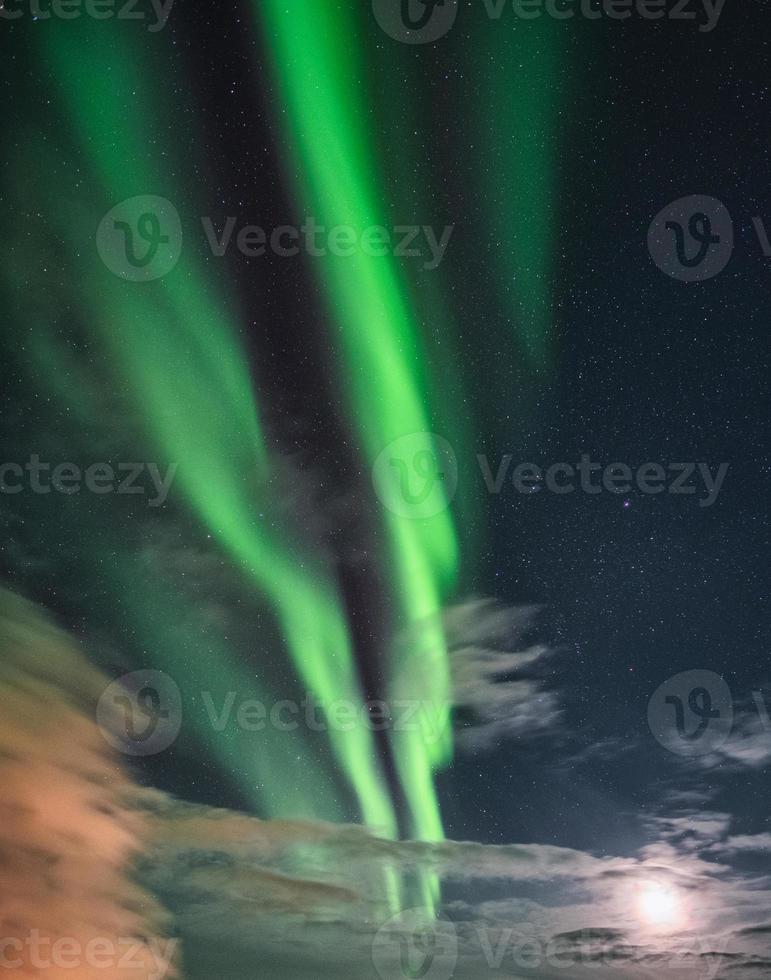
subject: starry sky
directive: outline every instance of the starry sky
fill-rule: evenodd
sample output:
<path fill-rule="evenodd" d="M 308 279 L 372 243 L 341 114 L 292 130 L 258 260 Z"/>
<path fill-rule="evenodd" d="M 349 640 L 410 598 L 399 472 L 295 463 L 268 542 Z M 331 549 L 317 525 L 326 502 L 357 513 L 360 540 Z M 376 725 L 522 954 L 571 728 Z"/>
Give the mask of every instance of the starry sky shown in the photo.
<path fill-rule="evenodd" d="M 258 822 L 265 872 L 259 927 L 243 939 L 250 912 L 239 904 L 232 936 L 216 905 L 223 883 L 212 873 L 194 907 L 186 904 L 181 846 L 149 875 L 150 886 L 193 937 L 225 937 L 247 965 L 261 948 L 279 977 L 308 977 L 323 962 L 343 976 L 374 976 L 367 927 L 408 906 L 427 909 L 460 934 L 471 978 L 490 975 L 474 939 L 480 923 L 498 935 L 515 921 L 542 936 L 589 934 L 605 976 L 760 976 L 771 962 L 768 766 L 771 762 L 768 533 L 768 263 L 753 218 L 769 221 L 767 4 L 729 2 L 711 33 L 690 21 L 489 18 L 483 0 L 461 0 L 453 29 L 431 44 L 401 44 L 382 29 L 369 4 L 351 0 L 261 0 L 219 6 L 185 0 L 156 31 L 143 20 L 22 16 L 5 22 L 2 202 L 7 216 L 0 272 L 3 315 L 3 463 L 152 464 L 174 477 L 161 503 L 142 493 L 0 492 L 2 583 L 48 609 L 110 680 L 140 669 L 163 671 L 181 691 L 183 722 L 173 745 L 128 762 L 136 781 L 201 809 L 232 812 L 231 862 L 250 860 L 234 810 Z M 437 268 L 415 257 L 214 254 L 201 218 L 220 232 L 229 217 L 266 229 L 304 224 L 453 229 Z M 403 700 L 434 704 L 441 738 L 421 730 L 252 732 L 211 725 L 203 692 L 226 699 Z M 647 230 L 661 209 L 692 194 L 718 198 L 733 216 L 734 254 L 720 274 L 692 284 L 664 274 L 649 255 Z M 96 243 L 104 214 L 140 194 L 172 201 L 183 227 L 182 255 L 166 274 L 142 283 L 114 274 Z M 693 493 L 553 492 L 538 479 L 523 493 L 510 476 L 517 464 L 575 466 L 584 455 L 601 465 L 702 463 L 726 475 L 712 503 L 696 470 Z M 662 683 L 695 670 L 700 681 L 671 689 L 682 697 L 717 678 L 730 692 L 734 726 L 706 752 L 689 755 L 665 747 L 648 708 Z M 377 482 L 380 455 L 403 438 L 431 456 L 446 444 L 444 503 L 426 516 L 403 515 Z M 492 975 L 561 976 L 566 970 L 508 961 Z M 351 912 L 350 891 L 360 888 L 371 910 Z M 357 935 L 338 960 L 335 929 Z M 646 893 L 669 917 L 642 912 Z M 684 963 L 672 955 L 685 936 Z"/>

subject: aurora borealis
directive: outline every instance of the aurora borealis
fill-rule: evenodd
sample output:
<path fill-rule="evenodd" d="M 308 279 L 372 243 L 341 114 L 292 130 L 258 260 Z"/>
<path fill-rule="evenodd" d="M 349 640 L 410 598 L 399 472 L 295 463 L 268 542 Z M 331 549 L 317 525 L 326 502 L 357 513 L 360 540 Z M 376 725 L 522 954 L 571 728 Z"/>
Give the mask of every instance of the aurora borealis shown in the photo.
<path fill-rule="evenodd" d="M 213 288 L 200 270 L 179 268 L 175 287 L 159 286 L 150 297 L 127 292 L 116 302 L 98 283 L 83 292 L 99 330 L 93 342 L 101 347 L 153 443 L 165 457 L 185 459 L 178 471 L 179 484 L 187 500 L 211 535 L 245 572 L 274 613 L 287 650 L 302 680 L 322 704 L 343 696 L 356 699 L 358 687 L 351 660 L 350 643 L 335 586 L 291 540 L 259 526 L 254 513 L 272 504 L 259 496 L 270 482 L 270 465 L 263 442 L 256 399 L 232 325 L 221 311 L 225 303 L 210 296 Z M 356 793 L 363 818 L 372 825 L 394 829 L 392 812 L 380 779 L 377 760 L 364 732 L 333 738 L 333 752 Z M 96 107 L 85 100 L 68 105 L 86 142 L 102 147 L 98 130 L 106 119 L 121 120 L 121 131 L 126 142 L 141 141 L 146 119 L 151 115 L 150 98 L 143 107 L 141 62 L 117 46 L 118 66 L 124 65 L 135 101 L 133 120 L 108 104 Z M 119 199 L 129 195 L 162 168 L 150 161 L 147 173 L 125 178 L 118 164 L 127 150 L 121 145 L 86 158 Z M 75 92 L 68 84 L 69 74 L 96 50 L 86 37 L 51 53 L 61 76 L 63 92 Z M 101 63 L 90 66 L 95 74 L 115 72 L 116 61 L 105 53 Z M 304 802 L 305 811 L 315 814 L 315 791 Z M 205 473 L 218 473 L 216 489 Z M 118 78 L 114 95 L 124 99 Z M 283 769 L 278 760 L 270 768 Z M 217 403 L 207 403 L 205 392 Z M 178 365 L 170 376 L 169 364 Z"/>
<path fill-rule="evenodd" d="M 337 221 L 356 227 L 385 224 L 378 205 L 377 170 L 364 107 L 350 97 L 364 85 L 364 70 L 345 40 L 354 34 L 353 19 L 321 1 L 307 4 L 304 19 L 286 19 L 281 3 L 261 5 L 275 53 L 277 78 L 286 80 L 281 89 L 288 104 L 291 130 L 289 152 L 302 162 L 300 185 L 310 211 L 329 223 Z M 390 443 L 414 433 L 430 432 L 430 412 L 422 382 L 420 338 L 401 271 L 391 263 L 363 255 L 349 260 L 330 256 L 319 273 L 339 331 L 340 378 L 347 392 L 354 429 L 366 461 L 370 466 Z M 396 662 L 386 668 L 390 690 L 410 690 L 411 696 L 441 704 L 450 704 L 449 664 L 439 617 L 443 600 L 457 573 L 457 541 L 448 512 L 417 520 L 386 513 L 387 558 L 401 625 L 410 633 L 409 644 L 395 644 L 391 652 Z M 440 840 L 443 831 L 432 782 L 432 768 L 450 759 L 451 745 L 428 746 L 419 733 L 395 737 L 394 754 L 410 810 L 410 832 L 424 839 Z M 318 75 L 318 64 L 335 64 L 335 74 Z"/>
<path fill-rule="evenodd" d="M 148 903 L 148 938 L 179 937 L 181 956 L 164 958 L 165 975 L 246 980 L 258 968 L 281 980 L 379 980 L 421 974 L 444 980 L 442 954 L 466 977 L 619 977 L 748 975 L 770 961 L 765 788 L 768 764 L 767 557 L 764 552 L 767 396 L 762 243 L 747 238 L 764 206 L 766 93 L 756 14 L 715 9 L 710 32 L 684 18 L 614 17 L 555 17 L 534 1 L 244 0 L 220 10 L 197 2 L 119 4 L 60 0 L 28 9 L 15 0 L 0 12 L 6 34 L 3 199 L 9 217 L 0 263 L 3 330 L 2 576 L 0 634 L 22 647 L 0 678 L 0 703 L 17 704 L 1 737 L 32 754 L 22 805 L 52 807 L 35 772 L 76 772 L 78 745 L 93 746 L 111 684 L 146 672 L 164 681 L 126 689 L 107 713 L 136 751 L 109 737 L 94 769 L 130 838 L 113 850 L 116 895 L 131 874 Z M 74 733 L 69 755 L 30 723 L 37 699 Z M 716 274 L 679 282 L 678 268 L 728 244 L 733 251 Z M 716 733 L 719 709 L 725 730 L 709 752 L 678 753 L 678 740 Z M 86 787 L 55 789 L 81 816 L 93 806 Z M 15 826 L 0 850 L 35 848 Z M 696 224 L 687 225 L 689 194 L 700 203 Z M 659 259 L 677 230 L 671 266 Z M 60 664 L 42 683 L 38 663 Z M 111 832 L 99 823 L 97 853 Z"/>
<path fill-rule="evenodd" d="M 96 255 L 85 259 L 79 296 L 90 313 L 86 326 L 141 422 L 144 431 L 163 458 L 179 460 L 178 486 L 208 532 L 253 579 L 258 595 L 269 603 L 298 676 L 323 705 L 343 696 L 361 700 L 338 588 L 292 538 L 291 528 L 269 533 L 255 523 L 255 511 L 272 506 L 263 496 L 272 476 L 259 420 L 258 395 L 253 389 L 226 305 L 203 270 L 184 258 L 169 280 L 140 292 L 105 280 Z M 381 450 L 399 437 L 429 430 L 418 333 L 403 274 L 394 261 L 357 255 L 353 260 L 329 257 L 320 273 L 343 336 L 340 371 L 351 382 L 350 415 L 366 461 L 371 465 Z M 150 155 L 142 171 L 127 174 L 120 163 L 142 139 L 150 118 L 163 130 L 163 114 L 149 99 L 153 68 L 129 42 L 118 40 L 111 51 L 100 51 L 93 41 L 93 23 L 41 52 L 55 68 L 63 108 L 80 139 L 85 166 L 105 184 L 113 201 L 131 198 L 143 187 L 156 186 L 163 167 Z M 445 511 L 420 522 L 384 513 L 388 558 L 399 627 L 410 634 L 410 645 L 392 641 L 385 691 L 409 691 L 421 700 L 450 705 L 449 669 L 439 616 L 457 573 L 458 547 L 450 514 Z M 303 65 L 294 76 L 300 94 L 286 93 L 300 126 L 321 125 L 308 153 L 306 184 L 317 188 L 306 203 L 324 223 L 330 214 L 357 228 L 382 224 L 367 177 L 370 152 L 363 135 L 356 139 L 363 109 L 352 108 L 346 116 L 323 115 L 343 103 L 333 87 L 314 105 L 302 99 Z M 411 831 L 427 839 L 441 839 L 441 821 L 432 783 L 434 769 L 451 758 L 449 735 L 435 746 L 416 733 L 395 735 L 394 755 L 409 807 Z M 333 738 L 333 753 L 356 795 L 362 817 L 373 826 L 397 829 L 374 746 L 366 731 Z M 300 51 L 307 69 L 319 59 L 339 61 L 340 50 L 309 50 L 308 41 L 320 34 L 311 20 L 308 34 L 286 38 L 284 56 L 290 64 Z M 70 84 L 74 73 L 86 64 L 90 74 L 112 78 L 111 102 Z M 341 136 L 340 160 L 350 169 L 343 177 L 328 165 L 329 147 L 323 135 L 330 127 Z M 102 134 L 111 125 L 119 130 L 119 141 L 106 143 Z M 328 25 L 329 36 L 345 37 L 345 23 Z M 41 352 L 47 363 L 57 364 L 54 344 Z M 213 469 L 218 475 L 216 490 L 202 474 Z M 180 192 L 167 179 L 163 188 L 178 201 Z M 121 109 L 129 88 L 132 94 L 130 114 Z M 208 404 L 204 392 L 216 397 L 217 404 Z M 321 4 L 313 15 L 327 17 Z M 180 367 L 169 376 L 169 363 Z"/>

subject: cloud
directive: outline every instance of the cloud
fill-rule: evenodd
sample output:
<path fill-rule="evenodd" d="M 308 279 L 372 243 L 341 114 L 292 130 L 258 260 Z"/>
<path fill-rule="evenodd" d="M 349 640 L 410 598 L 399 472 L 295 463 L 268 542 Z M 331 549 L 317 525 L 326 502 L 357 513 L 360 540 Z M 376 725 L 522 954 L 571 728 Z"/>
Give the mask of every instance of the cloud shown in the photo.
<path fill-rule="evenodd" d="M 399 976 L 399 951 L 415 939 L 413 926 L 393 914 L 421 902 L 417 881 L 437 878 L 447 899 L 427 925 L 452 941 L 458 976 L 467 980 L 532 978 L 693 978 L 759 975 L 767 958 L 770 879 L 738 870 L 729 859 L 768 846 L 769 834 L 731 835 L 731 817 L 720 810 L 699 809 L 692 794 L 678 798 L 684 809 L 656 813 L 646 822 L 650 843 L 632 854 L 610 854 L 540 843 L 390 840 L 361 825 L 305 820 L 268 820 L 178 800 L 156 790 L 136 788 L 121 772 L 93 721 L 94 704 L 105 683 L 64 636 L 21 600 L 0 592 L 0 777 L 5 788 L 0 806 L 0 877 L 3 936 L 39 929 L 52 938 L 71 936 L 82 945 L 95 938 L 133 937 L 143 965 L 125 974 L 140 980 L 157 980 L 175 947 L 162 945 L 170 932 L 180 940 L 180 970 L 187 980 L 241 980 L 258 972 L 286 980 L 316 980 L 320 972 L 344 980 L 384 980 Z M 537 670 L 541 656 L 530 648 L 497 656 L 482 644 L 463 663 L 473 664 L 470 686 L 500 683 L 498 663 L 515 672 Z M 645 897 L 672 896 L 676 912 L 672 923 L 647 919 Z M 512 622 L 497 609 L 491 618 L 467 615 L 465 640 L 479 639 L 478 631 Z M 72 978 L 122 977 L 118 971 L 66 972 Z M 138 883 L 131 875 L 138 857 Z"/>
<path fill-rule="evenodd" d="M 681 814 L 650 818 L 647 822 L 648 827 L 657 833 L 661 839 L 670 842 L 676 842 L 680 849 L 686 851 L 698 851 L 711 844 L 715 839 L 722 838 L 727 832 L 732 821 L 732 816 L 728 813 L 691 810 Z"/>
<path fill-rule="evenodd" d="M 746 769 L 763 769 L 771 760 L 771 724 L 763 690 L 758 690 L 753 693 L 752 701 L 743 703 L 737 707 L 732 732 L 724 744 L 702 758 L 702 764 L 708 768 L 719 767 L 721 771 L 729 773 Z"/>
<path fill-rule="evenodd" d="M 767 832 L 751 835 L 739 835 L 729 837 L 725 840 L 712 845 L 707 849 L 712 853 L 736 854 L 742 852 L 754 852 L 771 851 L 771 833 Z"/>
<path fill-rule="evenodd" d="M 486 844 L 462 841 L 391 841 L 361 826 L 304 821 L 263 820 L 175 800 L 144 790 L 135 802 L 155 827 L 154 842 L 142 865 L 142 880 L 173 910 L 188 953 L 186 960 L 189 977 L 208 976 L 198 971 L 217 945 L 228 950 L 228 964 L 271 963 L 281 980 L 311 977 L 313 963 L 340 977 L 375 978 L 371 951 L 381 928 L 388 929 L 395 951 L 410 931 L 389 919 L 393 912 L 383 901 L 385 881 L 406 883 L 401 902 L 410 904 L 409 884 L 422 875 L 437 876 L 455 897 L 437 910 L 458 944 L 459 973 L 465 978 L 533 976 L 537 978 L 599 976 L 628 980 L 637 977 L 708 978 L 745 965 L 749 970 L 762 954 L 762 935 L 746 930 L 768 918 L 769 883 L 761 878 L 737 874 L 732 866 L 706 859 L 692 843 L 708 847 L 713 835 L 726 834 L 730 820 L 722 813 L 661 815 L 649 824 L 657 839 L 633 856 L 606 855 L 542 844 Z M 647 922 L 641 912 L 641 899 L 651 887 L 675 895 L 683 913 L 676 929 Z"/>
<path fill-rule="evenodd" d="M 168 920 L 155 900 L 132 880 L 133 863 L 142 846 L 147 823 L 140 813 L 123 802 L 131 787 L 94 721 L 96 701 L 104 686 L 101 676 L 88 664 L 73 644 L 30 604 L 0 588 L 0 896 L 0 965 L 17 973 L 75 980 L 108 976 L 112 979 L 158 980 L 173 973 L 174 943 L 163 940 Z"/>
<path fill-rule="evenodd" d="M 501 606 L 490 600 L 470 600 L 448 609 L 444 618 L 453 678 L 454 703 L 460 719 L 456 735 L 459 746 L 471 750 L 489 750 L 509 738 L 531 738 L 555 731 L 560 723 L 563 711 L 557 692 L 549 689 L 546 678 L 549 660 L 556 651 L 544 645 L 527 643 L 532 632 L 537 609 L 531 607 L 509 608 Z"/>

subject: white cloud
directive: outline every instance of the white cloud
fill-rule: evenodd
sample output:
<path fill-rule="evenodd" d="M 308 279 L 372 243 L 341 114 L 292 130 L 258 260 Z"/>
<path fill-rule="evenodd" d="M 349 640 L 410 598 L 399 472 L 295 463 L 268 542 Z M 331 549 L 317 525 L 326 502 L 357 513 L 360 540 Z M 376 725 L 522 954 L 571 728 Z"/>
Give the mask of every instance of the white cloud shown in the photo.
<path fill-rule="evenodd" d="M 436 876 L 456 895 L 461 888 L 465 899 L 454 899 L 441 909 L 457 937 L 463 978 L 532 976 L 537 978 L 599 976 L 612 978 L 687 977 L 706 979 L 730 964 L 732 973 L 762 954 L 762 936 L 742 931 L 762 920 L 769 904 L 769 882 L 738 874 L 728 865 L 705 859 L 693 846 L 694 839 L 708 848 L 712 835 L 725 835 L 730 821 L 724 813 L 660 816 L 650 826 L 659 831 L 657 839 L 634 856 L 600 855 L 574 849 L 534 844 L 491 845 L 452 841 L 436 843 L 385 840 L 360 826 L 261 820 L 145 795 L 142 805 L 156 815 L 157 845 L 146 861 L 144 877 L 173 910 L 187 944 L 227 947 L 237 963 L 272 962 L 276 975 L 297 980 L 311 976 L 313 962 L 340 977 L 374 978 L 371 953 L 374 935 L 390 914 L 383 902 L 384 881 L 414 882 L 420 875 Z M 641 898 L 651 887 L 675 896 L 680 912 L 677 929 L 653 928 L 641 914 Z M 534 969 L 522 973 L 529 955 Z M 195 960 L 190 977 L 200 977 Z M 502 897 L 489 899 L 491 888 Z M 491 975 L 490 959 L 499 964 Z"/>
<path fill-rule="evenodd" d="M 527 643 L 537 610 L 530 608 L 505 608 L 490 600 L 470 600 L 449 609 L 444 617 L 450 655 L 455 705 L 461 712 L 465 721 L 458 726 L 456 735 L 459 746 L 472 750 L 489 749 L 510 738 L 532 738 L 558 729 L 563 711 L 557 692 L 548 688 L 543 676 L 554 650 L 544 645 Z"/>

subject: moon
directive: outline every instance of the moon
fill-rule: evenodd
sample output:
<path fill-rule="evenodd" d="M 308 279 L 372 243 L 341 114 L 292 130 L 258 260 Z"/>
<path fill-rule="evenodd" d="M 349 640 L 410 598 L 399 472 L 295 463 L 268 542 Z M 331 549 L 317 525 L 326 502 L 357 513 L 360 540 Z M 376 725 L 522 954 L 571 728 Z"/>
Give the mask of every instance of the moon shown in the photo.
<path fill-rule="evenodd" d="M 678 929 L 683 926 L 685 918 L 685 911 L 683 901 L 677 891 L 671 887 L 654 881 L 643 886 L 639 897 L 638 906 L 639 916 L 648 927 L 661 930 Z"/>

